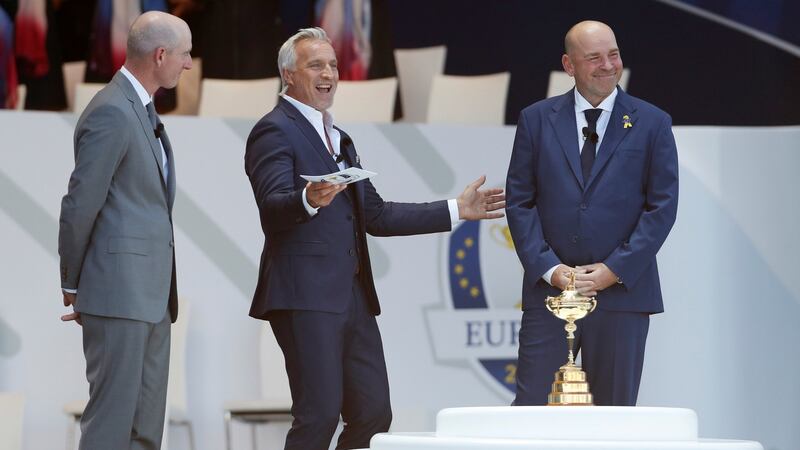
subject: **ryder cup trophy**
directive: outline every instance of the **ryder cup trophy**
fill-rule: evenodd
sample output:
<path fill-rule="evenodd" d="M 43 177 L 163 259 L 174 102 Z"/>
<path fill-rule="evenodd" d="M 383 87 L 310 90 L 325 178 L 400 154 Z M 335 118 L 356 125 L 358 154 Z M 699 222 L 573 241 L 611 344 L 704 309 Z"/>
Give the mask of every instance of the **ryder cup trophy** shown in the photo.
<path fill-rule="evenodd" d="M 571 272 L 569 282 L 565 290 L 558 297 L 547 297 L 545 303 L 548 310 L 559 318 L 568 322 L 565 326 L 569 350 L 567 363 L 559 368 L 555 375 L 555 380 L 548 398 L 548 406 L 585 405 L 593 405 L 592 398 L 586 378 L 586 373 L 574 364 L 573 348 L 574 344 L 574 332 L 577 328 L 575 321 L 583 318 L 595 309 L 597 300 L 579 294 L 575 288 L 575 272 Z"/>

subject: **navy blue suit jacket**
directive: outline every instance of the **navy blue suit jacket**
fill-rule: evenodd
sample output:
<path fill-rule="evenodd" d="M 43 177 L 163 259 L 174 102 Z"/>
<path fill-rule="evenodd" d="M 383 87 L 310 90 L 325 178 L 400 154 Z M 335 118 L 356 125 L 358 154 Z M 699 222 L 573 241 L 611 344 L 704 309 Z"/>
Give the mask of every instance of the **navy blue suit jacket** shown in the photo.
<path fill-rule="evenodd" d="M 678 163 L 670 116 L 653 105 L 627 94 L 619 88 L 612 114 L 588 180 L 583 180 L 574 107 L 574 92 L 540 101 L 524 109 L 520 114 L 507 180 L 507 217 L 516 250 L 524 269 L 523 309 L 542 308 L 546 297 L 560 293 L 540 277 L 559 262 L 571 266 L 603 262 L 623 281 L 598 293 L 598 307 L 607 310 L 657 313 L 663 311 L 663 306 L 656 257 L 676 218 L 678 195 Z"/>
<path fill-rule="evenodd" d="M 278 105 L 255 125 L 247 141 L 245 157 L 245 168 L 253 189 L 265 238 L 257 285 L 250 312 L 253 317 L 267 319 L 270 312 L 277 310 L 308 310 L 340 313 L 345 310 L 352 295 L 355 273 L 361 281 L 373 314 L 379 314 L 380 308 L 374 285 L 365 233 L 377 236 L 407 235 L 446 231 L 452 226 L 446 200 L 429 203 L 406 203 L 384 202 L 369 180 L 354 183 L 314 216 L 309 216 L 302 203 L 302 192 L 307 183 L 300 175 L 325 175 L 339 170 L 315 129 L 299 111 L 282 97 Z M 361 168 L 355 147 L 347 134 L 339 130 L 342 135 L 342 153 L 348 165 Z"/>

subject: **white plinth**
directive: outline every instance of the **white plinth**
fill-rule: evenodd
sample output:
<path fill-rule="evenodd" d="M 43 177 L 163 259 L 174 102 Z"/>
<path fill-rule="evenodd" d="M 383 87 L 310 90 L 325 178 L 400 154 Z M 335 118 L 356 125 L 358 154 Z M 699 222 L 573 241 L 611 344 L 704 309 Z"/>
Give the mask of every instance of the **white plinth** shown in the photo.
<path fill-rule="evenodd" d="M 370 450 L 507 450 L 516 449 L 543 450 L 764 450 L 760 443 L 749 441 L 698 439 L 697 417 L 693 410 L 675 408 L 622 407 L 480 407 L 444 409 L 438 413 L 435 433 L 396 433 L 375 435 L 371 442 Z"/>

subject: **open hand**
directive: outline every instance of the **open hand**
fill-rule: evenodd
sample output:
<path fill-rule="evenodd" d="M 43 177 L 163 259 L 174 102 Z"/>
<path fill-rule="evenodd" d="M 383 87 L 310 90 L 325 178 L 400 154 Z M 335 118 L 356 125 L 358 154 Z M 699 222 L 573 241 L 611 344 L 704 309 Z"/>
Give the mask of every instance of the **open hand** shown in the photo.
<path fill-rule="evenodd" d="M 494 219 L 503 217 L 505 213 L 499 212 L 490 212 L 505 208 L 505 197 L 504 190 L 500 188 L 478 189 L 486 182 L 486 176 L 484 174 L 475 181 L 467 186 L 457 200 L 459 215 L 459 219 L 468 220 Z"/>

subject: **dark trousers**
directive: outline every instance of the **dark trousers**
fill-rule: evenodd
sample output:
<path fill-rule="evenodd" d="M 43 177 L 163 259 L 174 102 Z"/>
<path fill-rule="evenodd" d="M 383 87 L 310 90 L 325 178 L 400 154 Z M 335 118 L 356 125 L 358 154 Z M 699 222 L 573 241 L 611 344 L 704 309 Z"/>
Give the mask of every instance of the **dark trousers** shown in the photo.
<path fill-rule="evenodd" d="M 582 369 L 586 372 L 590 390 L 593 395 L 594 404 L 605 406 L 635 406 L 642 372 L 646 341 L 649 325 L 649 313 L 607 311 L 598 309 L 576 323 L 578 328 L 575 334 L 575 355 L 580 349 Z M 554 379 L 554 374 L 567 360 L 568 348 L 564 326 L 566 322 L 557 318 L 545 308 L 524 311 L 519 336 L 519 352 L 517 374 L 517 393 L 513 405 L 545 405 Z"/>
<path fill-rule="evenodd" d="M 388 431 L 391 421 L 388 381 L 381 339 L 375 317 L 370 313 L 360 283 L 355 281 L 352 300 L 346 311 L 340 314 L 312 311 L 295 310 L 274 312 L 270 319 L 271 327 L 284 354 L 293 402 L 292 411 L 294 420 L 285 442 L 285 450 L 324 450 L 328 448 L 341 416 L 345 424 L 336 449 L 366 448 L 373 434 Z"/>

